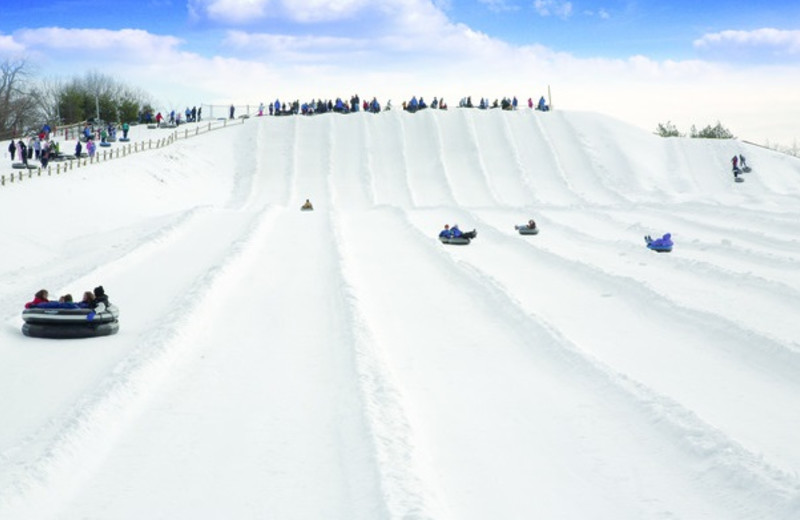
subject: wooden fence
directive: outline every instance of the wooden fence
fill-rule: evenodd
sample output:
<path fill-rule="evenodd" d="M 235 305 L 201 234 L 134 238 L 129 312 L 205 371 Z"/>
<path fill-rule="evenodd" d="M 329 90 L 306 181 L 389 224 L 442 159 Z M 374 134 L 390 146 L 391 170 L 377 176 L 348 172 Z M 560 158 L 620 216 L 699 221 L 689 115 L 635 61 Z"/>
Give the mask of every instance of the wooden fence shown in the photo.
<path fill-rule="evenodd" d="M 68 155 L 69 159 L 51 161 L 45 169 L 40 166 L 19 169 L 7 174 L 0 175 L 0 186 L 22 182 L 25 179 L 31 179 L 35 177 L 59 175 L 75 169 L 149 150 L 158 149 L 172 144 L 180 139 L 186 139 L 227 127 L 235 123 L 244 124 L 246 117 L 241 117 L 235 120 L 221 119 L 206 122 L 185 124 L 185 128 L 176 127 L 174 131 L 163 137 L 158 139 L 141 140 L 136 142 L 122 142 L 118 141 L 112 145 L 114 149 L 98 146 L 93 157 L 84 156 L 77 158 Z"/>

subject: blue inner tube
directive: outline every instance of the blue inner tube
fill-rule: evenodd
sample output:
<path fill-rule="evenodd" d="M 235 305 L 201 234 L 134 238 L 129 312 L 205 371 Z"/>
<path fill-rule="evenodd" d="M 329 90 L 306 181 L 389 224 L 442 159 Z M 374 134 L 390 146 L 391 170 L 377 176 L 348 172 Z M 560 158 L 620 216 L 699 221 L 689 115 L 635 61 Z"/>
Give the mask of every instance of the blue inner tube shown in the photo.
<path fill-rule="evenodd" d="M 96 312 L 91 309 L 85 308 L 36 307 L 25 309 L 22 313 L 22 318 L 26 323 L 51 325 L 82 324 L 89 322 L 96 324 L 106 323 L 116 321 L 119 316 L 119 309 L 113 304 L 107 307 L 103 312 Z M 88 318 L 92 315 L 91 319 Z"/>
<path fill-rule="evenodd" d="M 538 228 L 528 228 L 528 227 L 524 225 L 522 226 L 515 226 L 519 233 L 519 234 L 526 235 L 534 235 L 538 234 L 539 230 Z"/>
<path fill-rule="evenodd" d="M 469 238 L 459 237 L 449 237 L 451 238 L 443 237 L 439 237 L 441 242 L 445 244 L 458 245 L 465 245 L 469 244 L 471 240 Z"/>
<path fill-rule="evenodd" d="M 91 309 L 81 308 L 35 307 L 22 311 L 22 317 L 25 322 L 22 327 L 22 332 L 25 336 L 58 339 L 68 339 L 104 336 L 115 334 L 119 329 L 119 309 L 113 305 L 109 305 L 106 309 L 100 312 L 96 312 Z"/>
<path fill-rule="evenodd" d="M 73 339 L 106 336 L 117 333 L 119 329 L 119 321 L 107 322 L 109 323 L 93 324 L 89 321 L 82 324 L 58 325 L 52 325 L 32 323 L 24 323 L 22 327 L 22 332 L 25 336 L 32 337 L 55 339 Z"/>

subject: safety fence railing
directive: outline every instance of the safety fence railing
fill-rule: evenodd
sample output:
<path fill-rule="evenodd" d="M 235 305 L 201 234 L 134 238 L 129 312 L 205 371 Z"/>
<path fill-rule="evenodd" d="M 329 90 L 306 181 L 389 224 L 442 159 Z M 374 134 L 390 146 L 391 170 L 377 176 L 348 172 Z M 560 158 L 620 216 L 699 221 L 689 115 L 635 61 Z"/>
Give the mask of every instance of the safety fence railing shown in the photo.
<path fill-rule="evenodd" d="M 0 186 L 21 182 L 26 179 L 45 176 L 60 175 L 76 169 L 131 155 L 140 152 L 162 148 L 170 145 L 181 139 L 187 139 L 236 124 L 243 124 L 248 117 L 240 117 L 236 119 L 220 119 L 195 123 L 190 123 L 177 126 L 168 134 L 159 138 L 124 142 L 118 141 L 113 143 L 114 148 L 97 146 L 97 150 L 91 157 L 84 151 L 79 158 L 68 154 L 64 158 L 51 161 L 46 167 L 31 165 L 19 168 L 12 166 L 13 171 L 7 174 L 0 174 Z M 159 128 L 156 124 L 148 126 Z"/>

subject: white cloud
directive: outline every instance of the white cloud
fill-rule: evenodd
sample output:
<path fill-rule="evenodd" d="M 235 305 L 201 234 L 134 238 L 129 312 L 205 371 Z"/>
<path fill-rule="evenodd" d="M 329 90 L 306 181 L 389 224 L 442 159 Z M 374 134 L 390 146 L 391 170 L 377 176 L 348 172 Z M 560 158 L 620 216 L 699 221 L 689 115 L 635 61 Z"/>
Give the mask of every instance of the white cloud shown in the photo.
<path fill-rule="evenodd" d="M 555 16 L 563 18 L 569 18 L 573 13 L 573 7 L 571 2 L 565 2 L 561 0 L 535 0 L 533 6 L 537 13 L 542 16 Z"/>
<path fill-rule="evenodd" d="M 487 6 L 491 11 L 495 12 L 499 12 L 516 11 L 520 9 L 516 4 L 510 3 L 506 0 L 479 0 L 479 2 Z"/>
<path fill-rule="evenodd" d="M 585 10 L 581 13 L 585 16 L 590 17 L 596 17 L 603 20 L 607 20 L 611 18 L 611 15 L 605 10 L 601 9 L 597 11 L 589 10 Z"/>
<path fill-rule="evenodd" d="M 0 54 L 16 54 L 24 51 L 25 47 L 14 39 L 12 35 L 0 35 Z"/>
<path fill-rule="evenodd" d="M 183 41 L 178 38 L 171 36 L 162 36 L 154 35 L 143 30 L 131 29 L 114 30 L 98 29 L 70 29 L 55 27 L 33 29 L 24 29 L 16 32 L 13 37 L 17 43 L 32 51 L 43 50 L 64 50 L 77 51 L 85 59 L 90 58 L 92 53 L 103 52 L 113 56 L 123 55 L 127 58 L 139 57 L 143 60 L 150 60 L 161 54 L 172 52 Z"/>
<path fill-rule="evenodd" d="M 770 28 L 763 28 L 749 31 L 735 30 L 729 30 L 707 34 L 694 41 L 694 46 L 701 50 L 707 50 L 735 48 L 739 49 L 743 48 L 763 49 L 770 50 L 777 54 L 792 55 L 800 55 L 800 30 L 781 30 Z"/>
<path fill-rule="evenodd" d="M 188 7 L 193 16 L 197 18 L 206 18 L 213 21 L 229 23 L 245 24 L 269 18 L 281 18 L 303 23 L 336 21 L 354 17 L 366 8 L 374 7 L 374 3 L 367 0 L 189 0 Z M 400 0 L 391 2 L 405 4 L 417 2 Z"/>

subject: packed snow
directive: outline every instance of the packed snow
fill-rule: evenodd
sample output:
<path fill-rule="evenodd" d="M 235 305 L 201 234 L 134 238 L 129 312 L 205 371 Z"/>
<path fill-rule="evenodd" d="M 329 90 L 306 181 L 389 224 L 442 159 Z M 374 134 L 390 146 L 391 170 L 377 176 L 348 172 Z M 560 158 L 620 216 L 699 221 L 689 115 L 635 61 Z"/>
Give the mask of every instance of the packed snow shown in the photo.
<path fill-rule="evenodd" d="M 53 175 L 36 176 L 0 186 L 2 321 L 0 337 L 0 516 L 3 520 L 209 518 L 386 520 L 587 519 L 800 519 L 800 160 L 735 140 L 665 139 L 593 112 L 447 110 L 253 118 L 165 146 Z M 39 288 L 78 296 L 99 284 L 120 309 L 119 334 L 75 341 L 23 337 L 21 310 Z M 468 246 L 442 245 L 436 236 L 446 222 L 479 232 Z M 676 245 L 670 254 L 649 251 L 642 237 L 670 232 Z M 742 153 L 753 170 L 734 184 L 730 158 Z M 130 133 L 134 142 L 165 136 L 172 131 L 137 126 Z M 513 227 L 534 218 L 541 232 L 522 237 Z M 307 197 L 315 211 L 299 211 Z"/>

